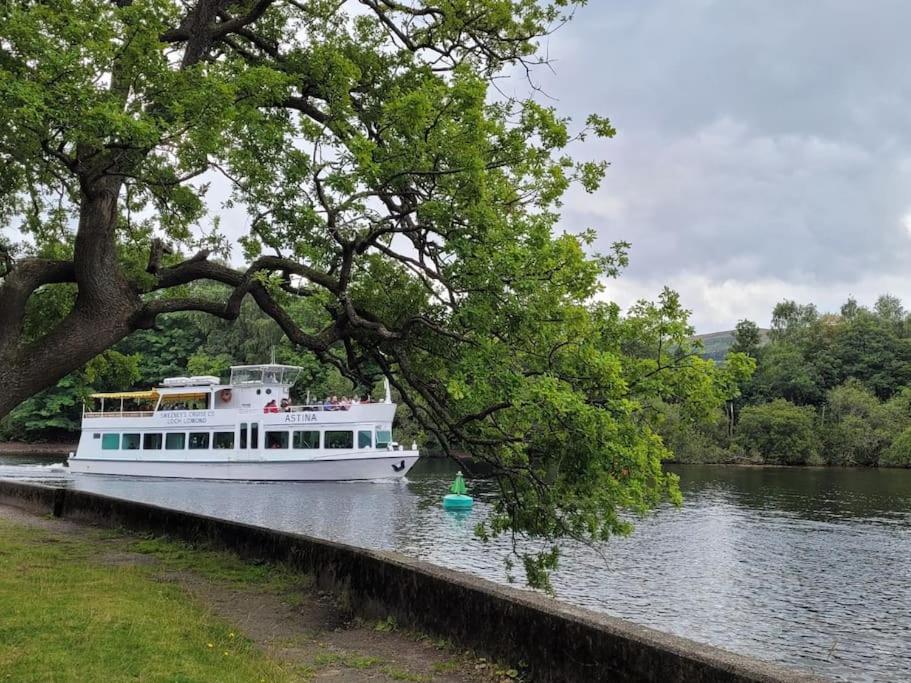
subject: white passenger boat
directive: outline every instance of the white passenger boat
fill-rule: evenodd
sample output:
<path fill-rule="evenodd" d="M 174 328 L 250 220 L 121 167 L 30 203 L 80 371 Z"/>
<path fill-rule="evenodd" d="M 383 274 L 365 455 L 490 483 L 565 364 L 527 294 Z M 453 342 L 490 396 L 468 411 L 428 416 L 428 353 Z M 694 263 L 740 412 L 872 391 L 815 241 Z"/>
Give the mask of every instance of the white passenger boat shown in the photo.
<path fill-rule="evenodd" d="M 356 402 L 349 404 L 291 405 L 289 391 L 302 369 L 292 366 L 269 364 L 231 367 L 230 383 L 222 385 L 216 376 L 168 378 L 151 391 L 97 394 L 91 397 L 99 404 L 83 413 L 81 437 L 76 452 L 70 454 L 68 464 L 72 472 L 113 475 L 241 480 L 276 480 L 297 481 L 403 478 L 420 456 L 415 443 L 408 449 L 392 441 L 392 424 L 396 409 L 387 389 L 385 402 Z"/>

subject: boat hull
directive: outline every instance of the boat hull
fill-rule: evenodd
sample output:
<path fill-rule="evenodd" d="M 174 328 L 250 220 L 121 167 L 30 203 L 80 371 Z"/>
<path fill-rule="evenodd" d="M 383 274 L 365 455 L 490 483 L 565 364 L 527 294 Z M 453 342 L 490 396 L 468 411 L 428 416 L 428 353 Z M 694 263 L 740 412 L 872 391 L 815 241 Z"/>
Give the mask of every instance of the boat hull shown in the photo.
<path fill-rule="evenodd" d="M 418 451 L 393 451 L 381 457 L 298 460 L 232 460 L 186 461 L 101 459 L 70 457 L 68 464 L 71 472 L 89 474 L 167 478 L 236 480 L 247 481 L 330 481 L 396 479 L 403 478 L 419 458 Z"/>

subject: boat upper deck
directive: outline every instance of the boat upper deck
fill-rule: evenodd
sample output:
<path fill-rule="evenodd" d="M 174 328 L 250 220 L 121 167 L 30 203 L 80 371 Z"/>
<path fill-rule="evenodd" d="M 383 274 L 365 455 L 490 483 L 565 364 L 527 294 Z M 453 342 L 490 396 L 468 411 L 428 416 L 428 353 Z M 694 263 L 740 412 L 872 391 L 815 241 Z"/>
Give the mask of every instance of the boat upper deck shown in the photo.
<path fill-rule="evenodd" d="M 323 414 L 323 421 L 332 414 L 333 422 L 356 421 L 362 419 L 383 419 L 388 410 L 364 409 L 370 406 L 390 406 L 393 416 L 395 411 L 387 384 L 385 402 L 373 402 L 367 395 L 362 399 L 330 398 L 315 402 L 312 398 L 296 405 L 291 402 L 290 389 L 303 369 L 295 366 L 268 364 L 256 366 L 235 366 L 231 368 L 231 380 L 223 384 L 216 376 L 173 377 L 163 380 L 161 385 L 150 390 L 92 394 L 91 398 L 98 403 L 83 411 L 83 419 L 114 418 L 151 418 L 162 417 L 172 420 L 199 415 L 213 416 L 220 414 L 225 419 L 246 417 L 254 415 L 283 415 L 298 416 L 286 422 L 305 422 L 318 420 L 299 416 Z"/>
<path fill-rule="evenodd" d="M 363 412 L 357 408 L 390 405 L 383 402 L 357 402 L 349 404 L 329 404 L 291 405 L 275 410 L 270 410 L 250 408 L 237 408 L 233 411 L 239 415 L 276 415 L 304 413 L 342 413 L 336 417 L 341 417 L 353 409 L 355 413 Z M 84 411 L 83 418 L 133 418 L 152 417 L 158 415 L 166 415 L 171 418 L 177 415 L 200 413 L 212 413 L 208 408 L 190 409 L 166 407 L 160 410 L 107 409 L 95 411 Z M 218 410 L 227 410 L 224 406 Z"/>

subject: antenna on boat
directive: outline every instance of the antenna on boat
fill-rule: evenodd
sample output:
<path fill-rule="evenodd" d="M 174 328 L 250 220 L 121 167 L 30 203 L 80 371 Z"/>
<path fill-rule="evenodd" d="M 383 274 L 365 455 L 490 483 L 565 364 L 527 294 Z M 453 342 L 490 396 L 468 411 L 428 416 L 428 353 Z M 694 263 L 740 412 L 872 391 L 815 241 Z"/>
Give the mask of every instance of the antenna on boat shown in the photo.
<path fill-rule="evenodd" d="M 271 348 L 271 364 L 274 365 L 275 363 L 275 349 L 274 344 Z"/>
<path fill-rule="evenodd" d="M 391 403 L 391 393 L 390 384 L 388 378 L 384 378 L 385 394 L 385 403 Z"/>

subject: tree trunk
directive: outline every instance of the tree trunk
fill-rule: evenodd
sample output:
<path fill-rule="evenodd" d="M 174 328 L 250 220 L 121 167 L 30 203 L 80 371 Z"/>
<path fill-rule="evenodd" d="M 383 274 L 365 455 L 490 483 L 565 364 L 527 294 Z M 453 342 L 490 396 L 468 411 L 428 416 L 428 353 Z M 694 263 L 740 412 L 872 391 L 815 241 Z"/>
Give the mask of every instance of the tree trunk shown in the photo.
<path fill-rule="evenodd" d="M 19 321 L 7 321 L 14 333 L 6 345 L 0 346 L 0 418 L 5 416 L 22 401 L 51 386 L 124 338 L 135 328 L 135 319 L 141 303 L 120 270 L 116 249 L 115 234 L 117 215 L 117 200 L 120 189 L 120 181 L 106 176 L 85 190 L 82 201 L 71 276 L 79 288 L 73 310 L 43 337 L 29 343 L 17 339 L 25 309 L 24 305 L 18 308 Z M 37 286 L 58 280 L 33 278 L 29 292 L 0 288 L 0 302 L 7 312 L 13 310 L 13 303 L 23 303 Z"/>
<path fill-rule="evenodd" d="M 52 338 L 47 337 L 30 346 L 19 348 L 0 356 L 0 418 L 4 417 L 19 404 L 42 390 L 51 387 L 68 374 L 80 368 L 93 358 L 111 347 L 128 335 L 132 330 L 129 319 L 113 314 L 108 316 L 68 318 L 66 327 L 55 330 Z"/>

